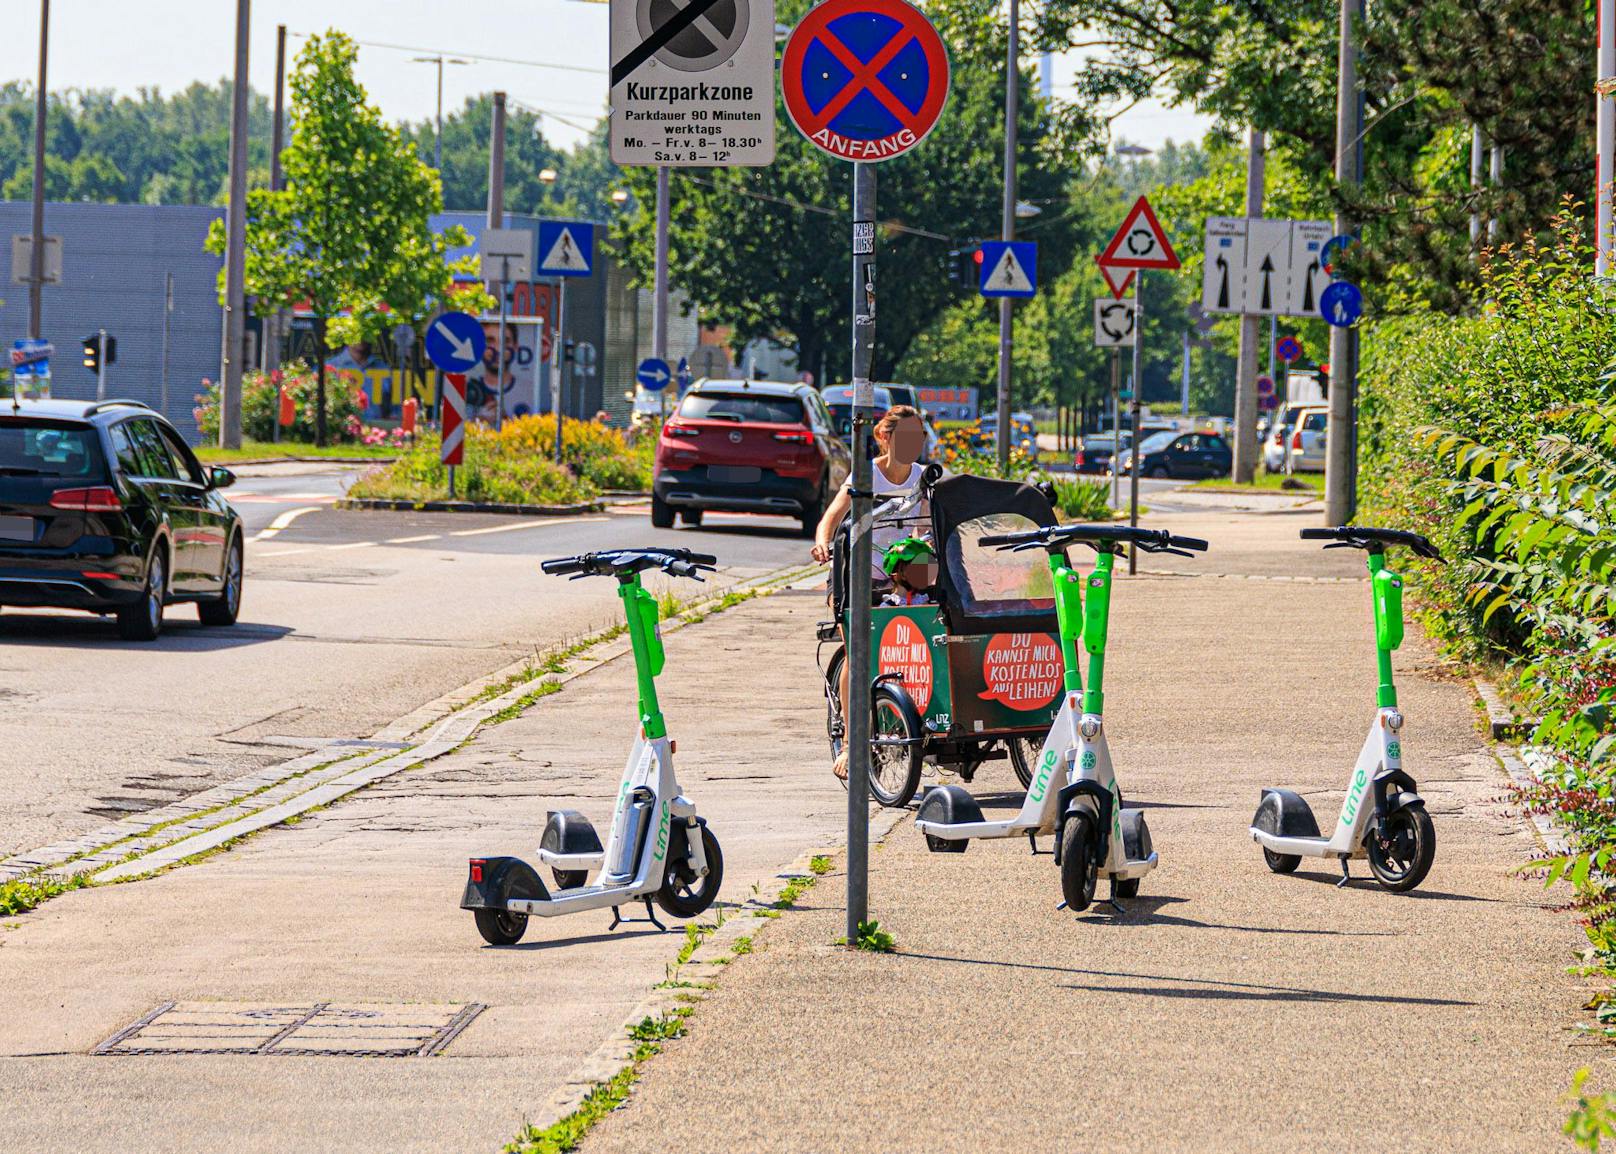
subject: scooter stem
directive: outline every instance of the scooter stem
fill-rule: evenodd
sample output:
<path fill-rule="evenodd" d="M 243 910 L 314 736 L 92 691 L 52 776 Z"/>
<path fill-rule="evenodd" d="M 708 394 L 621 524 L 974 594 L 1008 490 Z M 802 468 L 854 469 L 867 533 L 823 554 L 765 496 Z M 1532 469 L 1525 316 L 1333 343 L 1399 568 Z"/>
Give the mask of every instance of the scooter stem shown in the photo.
<path fill-rule="evenodd" d="M 1397 575 L 1386 569 L 1384 552 L 1368 552 L 1366 563 L 1370 578 L 1376 628 L 1378 680 L 1377 707 L 1393 708 L 1398 704 L 1392 669 L 1392 653 L 1401 642 L 1403 634 L 1403 620 L 1401 602 L 1401 583 Z"/>
<path fill-rule="evenodd" d="M 627 627 L 636 669 L 640 722 L 645 738 L 654 739 L 666 736 L 666 727 L 657 696 L 655 678 L 663 663 L 663 652 L 657 629 L 659 611 L 655 598 L 644 589 L 638 572 L 619 576 L 619 595 L 624 604 Z"/>

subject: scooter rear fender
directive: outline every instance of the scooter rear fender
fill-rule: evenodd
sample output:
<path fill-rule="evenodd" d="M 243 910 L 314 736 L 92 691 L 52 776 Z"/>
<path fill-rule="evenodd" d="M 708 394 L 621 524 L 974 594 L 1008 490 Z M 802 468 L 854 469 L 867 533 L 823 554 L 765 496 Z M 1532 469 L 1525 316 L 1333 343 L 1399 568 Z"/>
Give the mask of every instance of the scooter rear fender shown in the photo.
<path fill-rule="evenodd" d="M 529 863 L 514 857 L 471 858 L 467 882 L 460 905 L 461 909 L 505 909 L 507 900 L 524 900 L 549 901 L 551 897 L 543 881 Z"/>

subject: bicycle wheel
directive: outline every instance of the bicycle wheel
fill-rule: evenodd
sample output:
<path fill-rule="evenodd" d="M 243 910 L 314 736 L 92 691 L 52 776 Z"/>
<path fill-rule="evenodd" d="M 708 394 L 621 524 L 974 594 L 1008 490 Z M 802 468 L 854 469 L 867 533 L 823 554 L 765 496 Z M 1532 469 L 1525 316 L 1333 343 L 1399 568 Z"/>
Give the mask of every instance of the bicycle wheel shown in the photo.
<path fill-rule="evenodd" d="M 907 693 L 887 682 L 874 687 L 872 706 L 870 780 L 871 794 L 884 806 L 894 808 L 906 806 L 918 788 L 924 753 L 924 730 L 919 714 Z"/>
<path fill-rule="evenodd" d="M 1031 737 L 1010 737 L 1006 741 L 1012 767 L 1022 789 L 1029 789 L 1033 778 L 1033 774 L 1043 743 L 1041 738 Z"/>
<path fill-rule="evenodd" d="M 845 737 L 845 726 L 840 698 L 840 686 L 842 671 L 846 658 L 845 647 L 838 647 L 833 653 L 825 671 L 824 689 L 826 698 L 826 722 L 827 734 L 833 758 L 838 757 L 842 750 Z"/>

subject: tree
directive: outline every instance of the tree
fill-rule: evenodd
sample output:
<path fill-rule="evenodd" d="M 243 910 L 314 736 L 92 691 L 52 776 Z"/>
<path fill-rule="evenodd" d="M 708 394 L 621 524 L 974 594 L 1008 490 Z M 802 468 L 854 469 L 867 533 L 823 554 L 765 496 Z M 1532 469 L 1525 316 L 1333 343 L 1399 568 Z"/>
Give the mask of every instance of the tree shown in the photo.
<path fill-rule="evenodd" d="M 282 157 L 285 186 L 282 190 L 254 189 L 247 200 L 246 292 L 273 309 L 305 304 L 313 314 L 317 365 L 316 442 L 325 444 L 328 325 L 363 327 L 381 314 L 420 325 L 432 303 L 451 296 L 453 272 L 471 270 L 446 262 L 446 250 L 470 244 L 463 228 L 433 234 L 428 219 L 443 207 L 439 181 L 400 130 L 386 125 L 353 76 L 358 46 L 340 32 L 311 37 L 299 55 L 291 79 L 292 137 Z M 222 253 L 226 244 L 223 221 L 215 221 L 207 240 L 208 251 Z"/>

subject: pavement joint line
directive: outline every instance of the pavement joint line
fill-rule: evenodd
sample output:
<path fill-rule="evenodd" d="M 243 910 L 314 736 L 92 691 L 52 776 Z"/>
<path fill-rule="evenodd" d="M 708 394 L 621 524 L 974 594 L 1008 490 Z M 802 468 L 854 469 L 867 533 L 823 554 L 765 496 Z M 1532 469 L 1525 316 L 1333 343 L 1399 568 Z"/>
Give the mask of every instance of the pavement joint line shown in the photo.
<path fill-rule="evenodd" d="M 333 802 L 368 785 L 441 756 L 459 747 L 497 714 L 519 703 L 546 679 L 564 684 L 629 651 L 625 638 L 622 644 L 587 667 L 551 675 L 537 674 L 495 697 L 459 708 L 430 725 L 421 743 L 402 750 L 364 759 L 362 743 L 351 756 L 334 761 L 320 760 L 327 750 L 282 764 L 285 768 L 310 759 L 315 764 L 280 778 L 276 784 L 238 796 L 237 801 L 257 798 L 266 802 L 235 818 L 208 824 L 204 829 L 133 856 L 111 852 L 144 831 L 133 831 L 88 853 L 72 853 L 49 865 L 69 865 L 81 860 L 98 865 L 96 869 L 75 871 L 93 873 L 97 884 L 136 880 L 316 808 Z M 768 587 L 769 580 L 797 571 L 790 568 L 771 572 L 730 587 L 684 609 L 678 621 L 668 623 L 667 633 L 699 622 L 683 617 L 684 612 L 707 612 L 731 593 L 749 590 L 761 595 L 787 586 Z M 37 863 L 11 873 L 12 866 L 23 866 L 22 858 L 0 862 L 0 882 L 47 868 Z M 195 805 L 195 797 L 173 803 L 177 826 L 186 819 L 179 805 Z M 311 782 L 303 775 L 328 765 L 334 772 Z M 299 787 L 277 802 L 271 797 L 278 789 L 294 783 Z M 56 847 L 30 852 L 29 858 L 51 853 Z M 228 802 L 214 813 L 241 808 Z M 145 829 L 165 823 L 148 819 Z M 363 760 L 356 766 L 350 764 L 356 755 Z"/>

